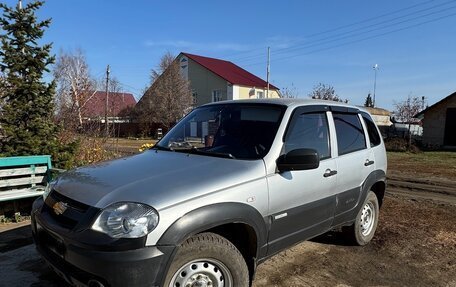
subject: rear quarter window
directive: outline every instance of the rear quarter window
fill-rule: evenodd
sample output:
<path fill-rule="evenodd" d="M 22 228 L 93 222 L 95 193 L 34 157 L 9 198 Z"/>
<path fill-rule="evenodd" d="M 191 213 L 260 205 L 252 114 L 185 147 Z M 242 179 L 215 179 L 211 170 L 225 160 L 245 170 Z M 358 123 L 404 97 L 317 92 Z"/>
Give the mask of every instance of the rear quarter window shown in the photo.
<path fill-rule="evenodd" d="M 374 122 L 371 117 L 367 114 L 362 113 L 362 117 L 366 126 L 369 138 L 370 146 L 373 147 L 380 145 L 381 141 L 381 138 L 375 123 Z"/>
<path fill-rule="evenodd" d="M 361 150 L 366 148 L 366 141 L 364 131 L 361 123 L 359 118 L 357 114 L 341 113 L 333 113 L 333 116 L 336 130 L 338 150 L 338 154 L 341 155 L 347 154 L 356 151 Z"/>

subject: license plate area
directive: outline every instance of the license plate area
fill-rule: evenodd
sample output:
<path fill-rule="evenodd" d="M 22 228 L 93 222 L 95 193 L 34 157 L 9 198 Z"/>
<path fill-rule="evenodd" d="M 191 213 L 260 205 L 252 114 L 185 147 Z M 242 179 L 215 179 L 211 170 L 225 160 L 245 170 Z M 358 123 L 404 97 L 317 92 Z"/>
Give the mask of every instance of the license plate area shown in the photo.
<path fill-rule="evenodd" d="M 43 247 L 51 251 L 55 254 L 62 258 L 64 258 L 65 252 L 66 249 L 62 239 L 46 230 L 38 224 L 37 225 L 37 231 L 38 239 L 40 242 L 42 247 Z"/>

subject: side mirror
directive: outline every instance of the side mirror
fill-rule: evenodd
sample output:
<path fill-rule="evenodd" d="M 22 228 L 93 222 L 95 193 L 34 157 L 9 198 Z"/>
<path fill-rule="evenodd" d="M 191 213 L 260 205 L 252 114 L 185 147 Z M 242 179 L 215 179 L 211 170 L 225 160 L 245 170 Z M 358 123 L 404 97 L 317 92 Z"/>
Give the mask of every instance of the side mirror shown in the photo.
<path fill-rule="evenodd" d="M 277 166 L 279 171 L 282 172 L 294 170 L 304 170 L 315 169 L 319 167 L 319 155 L 317 151 L 313 149 L 295 149 L 281 156 L 277 160 Z"/>

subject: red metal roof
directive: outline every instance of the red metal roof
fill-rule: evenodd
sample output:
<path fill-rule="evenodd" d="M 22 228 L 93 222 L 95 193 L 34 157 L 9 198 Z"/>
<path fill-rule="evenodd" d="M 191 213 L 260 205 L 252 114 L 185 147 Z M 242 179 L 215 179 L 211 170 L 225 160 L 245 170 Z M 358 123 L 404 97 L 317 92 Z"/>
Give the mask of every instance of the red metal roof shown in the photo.
<path fill-rule="evenodd" d="M 212 58 L 186 53 L 181 53 L 186 56 L 217 75 L 226 80 L 232 84 L 237 85 L 260 88 L 267 88 L 267 82 L 229 61 Z M 278 88 L 271 84 L 269 88 L 279 90 Z"/>
<path fill-rule="evenodd" d="M 110 92 L 108 98 L 108 116 L 118 116 L 121 111 L 129 107 L 135 106 L 136 102 L 134 96 L 130 93 L 118 93 Z M 83 116 L 92 118 L 97 117 L 105 117 L 106 101 L 106 92 L 102 91 L 96 91 L 92 97 L 88 101 L 84 107 Z"/>

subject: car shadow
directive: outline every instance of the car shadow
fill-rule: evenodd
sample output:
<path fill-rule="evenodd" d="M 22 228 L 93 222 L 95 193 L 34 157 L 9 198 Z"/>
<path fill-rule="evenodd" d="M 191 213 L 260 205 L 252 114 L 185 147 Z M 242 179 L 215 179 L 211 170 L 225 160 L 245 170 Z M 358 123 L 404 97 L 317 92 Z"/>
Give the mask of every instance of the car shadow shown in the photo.
<path fill-rule="evenodd" d="M 310 240 L 311 241 L 317 243 L 325 244 L 329 245 L 348 246 L 355 246 L 345 235 L 341 230 L 333 230 L 318 236 Z"/>

